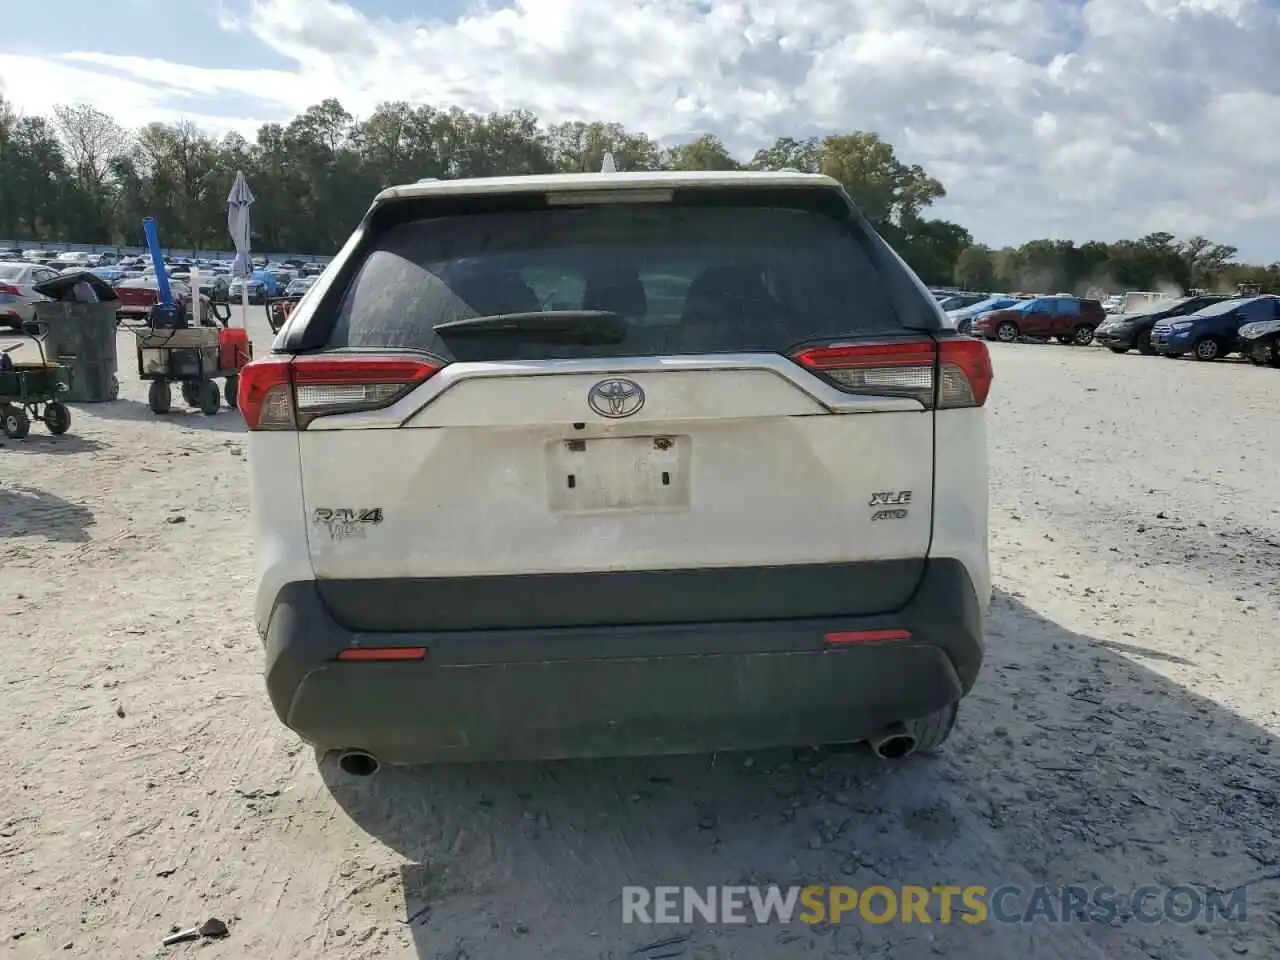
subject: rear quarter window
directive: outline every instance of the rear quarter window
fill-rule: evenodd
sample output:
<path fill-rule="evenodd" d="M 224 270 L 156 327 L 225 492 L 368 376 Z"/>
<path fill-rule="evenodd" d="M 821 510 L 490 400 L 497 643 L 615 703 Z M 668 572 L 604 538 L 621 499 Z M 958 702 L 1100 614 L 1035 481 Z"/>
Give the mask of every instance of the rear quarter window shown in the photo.
<path fill-rule="evenodd" d="M 1247 323 L 1272 319 L 1275 314 L 1274 301 L 1263 300 L 1243 305 L 1237 312 L 1237 319 L 1242 323 Z"/>
<path fill-rule="evenodd" d="M 807 341 L 902 331 L 887 286 L 848 223 L 818 212 L 778 207 L 629 204 L 458 215 L 397 224 L 375 239 L 342 297 L 327 343 L 330 348 L 403 348 L 424 350 L 448 360 L 523 359 L 782 351 Z M 625 318 L 627 338 L 618 344 L 545 343 L 531 338 L 442 335 L 433 328 L 448 321 L 493 314 L 606 309 Z"/>

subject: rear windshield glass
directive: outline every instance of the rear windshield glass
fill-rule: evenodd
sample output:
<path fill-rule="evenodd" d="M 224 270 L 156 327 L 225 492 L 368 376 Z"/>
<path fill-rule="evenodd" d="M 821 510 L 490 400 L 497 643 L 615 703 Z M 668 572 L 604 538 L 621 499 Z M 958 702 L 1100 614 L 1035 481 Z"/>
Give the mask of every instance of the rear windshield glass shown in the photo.
<path fill-rule="evenodd" d="M 475 214 L 401 223 L 380 236 L 346 292 L 329 341 L 331 347 L 420 349 L 453 360 L 642 356 L 722 352 L 780 351 L 803 341 L 901 330 L 884 285 L 848 225 L 821 214 L 784 208 L 617 205 L 585 208 Z M 432 328 L 444 322 L 493 314 L 604 309 L 622 316 L 626 326 L 623 342 L 582 344 L 540 342 L 539 336 L 438 333 Z"/>
<path fill-rule="evenodd" d="M 1230 299 L 1214 304 L 1205 307 L 1197 313 L 1202 316 L 1215 316 L 1230 313 L 1249 301 L 1239 299 Z"/>
<path fill-rule="evenodd" d="M 4 264 L 0 264 L 0 279 L 11 280 L 21 277 L 28 268 L 22 265 Z"/>

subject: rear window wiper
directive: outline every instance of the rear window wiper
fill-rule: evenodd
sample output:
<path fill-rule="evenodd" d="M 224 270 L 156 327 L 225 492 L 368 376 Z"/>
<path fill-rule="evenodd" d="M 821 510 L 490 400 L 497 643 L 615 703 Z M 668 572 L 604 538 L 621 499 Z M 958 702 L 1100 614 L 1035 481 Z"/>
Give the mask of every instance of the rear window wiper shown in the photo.
<path fill-rule="evenodd" d="M 434 332 L 443 337 L 454 336 L 510 336 L 518 339 L 542 342 L 558 342 L 584 345 L 595 344 L 617 344 L 626 340 L 629 327 L 620 315 L 610 311 L 588 310 L 562 310 L 507 313 L 464 318 L 440 323 L 433 327 Z"/>

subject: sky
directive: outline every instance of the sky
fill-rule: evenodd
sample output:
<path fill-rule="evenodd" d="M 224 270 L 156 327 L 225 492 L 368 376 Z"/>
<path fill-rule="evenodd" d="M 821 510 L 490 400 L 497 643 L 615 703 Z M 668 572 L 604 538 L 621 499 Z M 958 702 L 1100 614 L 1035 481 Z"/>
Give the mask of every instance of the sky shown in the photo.
<path fill-rule="evenodd" d="M 671 143 L 713 132 L 743 159 L 775 137 L 871 130 L 894 145 L 900 158 L 941 179 L 949 194 L 932 212 L 965 225 L 978 241 L 1000 246 L 1042 237 L 1113 240 L 1159 230 L 1233 244 L 1252 262 L 1280 261 L 1280 0 L 614 0 L 62 0 L 51 4 L 9 0 L 0 19 L 0 91 L 22 111 L 44 113 L 57 103 L 89 102 L 130 126 L 188 118 L 214 135 L 286 119 L 331 95 L 359 116 L 392 98 L 479 111 L 531 109 L 545 121 L 612 119 Z"/>

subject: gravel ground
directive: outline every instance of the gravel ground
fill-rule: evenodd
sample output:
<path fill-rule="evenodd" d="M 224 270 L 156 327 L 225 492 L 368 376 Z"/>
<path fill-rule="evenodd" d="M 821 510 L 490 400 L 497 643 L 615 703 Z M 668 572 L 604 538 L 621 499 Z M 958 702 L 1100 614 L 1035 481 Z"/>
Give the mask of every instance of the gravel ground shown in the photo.
<path fill-rule="evenodd" d="M 1280 599 L 1276 371 L 1229 363 L 1205 364 L 1050 345 L 996 346 L 991 428 L 995 594 L 987 668 L 944 754 L 888 767 L 862 754 L 775 753 L 630 761 L 392 771 L 355 783 L 321 772 L 312 753 L 279 726 L 265 699 L 253 626 L 242 426 L 236 414 L 151 416 L 140 384 L 125 370 L 121 401 L 75 409 L 72 435 L 54 440 L 37 425 L 28 441 L 0 447 L 0 722 L 10 769 L 0 788 L 0 956 L 205 957 L 627 958 L 924 957 L 1280 957 L 1280 840 L 1277 836 L 1279 638 L 1270 615 Z M 874 924 L 635 927 L 620 923 L 623 884 L 950 884 L 1190 885 L 1227 891 L 1249 885 L 1246 922 L 1144 924 L 1133 918 L 1056 925 Z M 162 936 L 210 917 L 227 921 L 229 940 L 161 949 Z M 121 355 L 131 367 L 132 338 L 122 336 Z"/>

